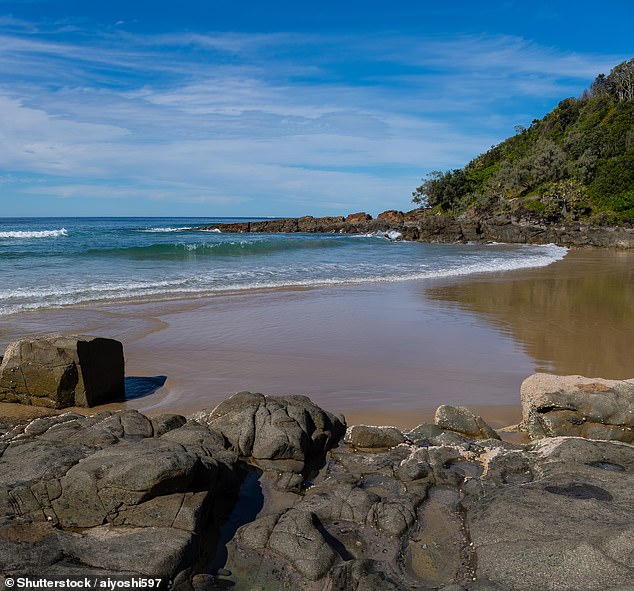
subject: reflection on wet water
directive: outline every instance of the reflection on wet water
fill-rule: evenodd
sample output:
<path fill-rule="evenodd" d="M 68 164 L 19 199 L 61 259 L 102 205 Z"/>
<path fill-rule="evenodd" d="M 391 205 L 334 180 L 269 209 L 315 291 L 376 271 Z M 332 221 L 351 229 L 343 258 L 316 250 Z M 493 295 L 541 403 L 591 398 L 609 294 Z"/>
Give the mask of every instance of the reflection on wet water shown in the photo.
<path fill-rule="evenodd" d="M 535 370 L 561 374 L 576 374 L 617 379 L 634 377 L 634 253 L 627 251 L 593 250 L 570 251 L 565 260 L 542 269 L 536 269 L 528 273 L 509 273 L 472 281 L 434 287 L 426 291 L 426 296 L 475 314 L 502 332 L 513 337 L 534 360 Z"/>

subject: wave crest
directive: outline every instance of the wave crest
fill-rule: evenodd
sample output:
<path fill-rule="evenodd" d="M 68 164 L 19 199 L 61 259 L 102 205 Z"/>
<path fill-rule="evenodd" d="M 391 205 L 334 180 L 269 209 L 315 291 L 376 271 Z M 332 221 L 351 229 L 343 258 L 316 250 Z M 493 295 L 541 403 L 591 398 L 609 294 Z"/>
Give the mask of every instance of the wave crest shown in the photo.
<path fill-rule="evenodd" d="M 0 232 L 0 238 L 10 239 L 15 238 L 27 239 L 34 238 L 44 238 L 64 236 L 68 236 L 68 231 L 64 228 L 57 230 L 50 230 L 34 231 L 30 230 L 18 231 L 6 231 Z"/>

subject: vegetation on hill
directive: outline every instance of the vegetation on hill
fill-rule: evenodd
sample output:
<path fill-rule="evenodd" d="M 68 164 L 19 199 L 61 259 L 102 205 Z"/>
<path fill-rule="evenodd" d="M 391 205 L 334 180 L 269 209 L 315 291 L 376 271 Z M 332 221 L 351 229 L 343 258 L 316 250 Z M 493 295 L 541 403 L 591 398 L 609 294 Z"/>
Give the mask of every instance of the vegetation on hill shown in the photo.
<path fill-rule="evenodd" d="M 550 113 L 540 120 L 534 120 L 528 128 L 516 126 L 516 134 L 476 158 L 461 169 L 431 172 L 413 193 L 413 201 L 434 212 L 488 214 L 515 212 L 520 215 L 539 217 L 552 221 L 580 219 L 598 223 L 634 222 L 634 58 L 615 66 L 608 76 L 600 74 L 581 97 L 565 99 Z"/>

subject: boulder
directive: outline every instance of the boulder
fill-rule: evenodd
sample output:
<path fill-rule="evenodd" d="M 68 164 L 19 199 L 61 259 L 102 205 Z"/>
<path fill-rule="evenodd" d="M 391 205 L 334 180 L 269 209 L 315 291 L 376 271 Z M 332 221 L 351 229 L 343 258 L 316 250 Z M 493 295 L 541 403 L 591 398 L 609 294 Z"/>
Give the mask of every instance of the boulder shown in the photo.
<path fill-rule="evenodd" d="M 344 441 L 348 444 L 360 448 L 391 448 L 404 442 L 405 438 L 402 432 L 395 427 L 387 426 L 378 426 L 354 425 L 347 429 Z"/>
<path fill-rule="evenodd" d="M 338 417 L 321 409 L 304 396 L 268 397 L 258 393 L 240 392 L 223 402 L 211 411 L 202 411 L 191 417 L 222 435 L 240 456 L 251 459 L 264 469 L 272 469 L 282 472 L 304 473 L 312 461 L 322 461 L 326 452 L 337 443 L 345 431 L 345 423 Z"/>
<path fill-rule="evenodd" d="M 557 376 L 545 374 L 534 374 L 523 382 L 521 388 L 522 413 L 523 417 L 522 425 L 531 439 L 560 436 L 579 436 L 593 439 L 614 440 L 630 443 L 634 442 L 634 380 L 611 380 L 588 378 L 580 376 Z"/>
<path fill-rule="evenodd" d="M 466 407 L 455 407 L 447 405 L 441 405 L 436 411 L 434 419 L 435 424 L 440 428 L 466 435 L 471 438 L 478 439 L 500 439 L 499 435 L 485 422 L 483 418 L 473 413 Z"/>
<path fill-rule="evenodd" d="M 51 336 L 17 341 L 10 344 L 4 354 L 0 368 L 0 401 L 12 402 L 52 408 L 64 408 L 70 406 L 89 407 L 125 398 L 123 346 L 118 340 L 90 336 Z"/>

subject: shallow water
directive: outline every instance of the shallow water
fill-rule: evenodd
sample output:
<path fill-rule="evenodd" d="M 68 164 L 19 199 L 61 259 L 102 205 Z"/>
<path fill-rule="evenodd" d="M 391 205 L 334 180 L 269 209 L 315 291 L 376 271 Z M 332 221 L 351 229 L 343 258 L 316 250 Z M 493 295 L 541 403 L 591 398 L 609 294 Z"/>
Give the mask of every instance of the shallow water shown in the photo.
<path fill-rule="evenodd" d="M 458 276 L 476 272 L 502 270 L 544 265 L 564 257 L 566 250 L 555 246 L 463 245 L 432 245 L 391 241 L 385 235 L 307 234 L 227 234 L 210 231 L 193 231 L 195 227 L 224 220 L 195 218 L 0 218 L 0 316 L 24 310 L 57 307 L 71 304 L 120 300 L 166 299 L 249 289 L 399 281 L 416 278 Z"/>

